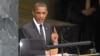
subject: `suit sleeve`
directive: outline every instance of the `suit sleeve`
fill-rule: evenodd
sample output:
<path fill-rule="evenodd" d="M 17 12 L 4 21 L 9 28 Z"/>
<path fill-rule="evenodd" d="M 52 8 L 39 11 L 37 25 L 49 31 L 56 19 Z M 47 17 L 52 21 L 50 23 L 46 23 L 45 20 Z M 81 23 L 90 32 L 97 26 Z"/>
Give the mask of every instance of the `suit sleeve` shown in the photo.
<path fill-rule="evenodd" d="M 21 30 L 20 28 L 20 35 L 19 33 L 20 40 L 23 38 L 30 38 L 30 37 L 26 29 L 22 28 Z"/>

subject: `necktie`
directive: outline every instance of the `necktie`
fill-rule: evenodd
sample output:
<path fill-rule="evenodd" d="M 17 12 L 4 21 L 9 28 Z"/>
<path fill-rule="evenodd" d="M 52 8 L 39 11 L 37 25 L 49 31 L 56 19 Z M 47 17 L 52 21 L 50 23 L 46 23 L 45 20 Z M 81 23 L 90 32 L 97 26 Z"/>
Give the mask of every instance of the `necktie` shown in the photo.
<path fill-rule="evenodd" d="M 42 27 L 44 26 L 40 25 L 40 33 L 41 37 L 45 38 L 44 37 L 43 31 Z"/>

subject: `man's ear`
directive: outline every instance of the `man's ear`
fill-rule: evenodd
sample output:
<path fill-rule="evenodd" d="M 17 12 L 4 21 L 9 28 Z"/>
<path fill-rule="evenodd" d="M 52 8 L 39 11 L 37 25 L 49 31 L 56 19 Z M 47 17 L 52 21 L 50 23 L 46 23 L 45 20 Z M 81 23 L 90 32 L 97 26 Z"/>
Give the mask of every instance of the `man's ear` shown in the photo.
<path fill-rule="evenodd" d="M 48 10 L 47 13 L 48 15 Z"/>
<path fill-rule="evenodd" d="M 34 15 L 34 10 L 32 10 L 32 15 Z"/>
<path fill-rule="evenodd" d="M 47 14 L 48 16 L 48 12 L 47 10 Z"/>

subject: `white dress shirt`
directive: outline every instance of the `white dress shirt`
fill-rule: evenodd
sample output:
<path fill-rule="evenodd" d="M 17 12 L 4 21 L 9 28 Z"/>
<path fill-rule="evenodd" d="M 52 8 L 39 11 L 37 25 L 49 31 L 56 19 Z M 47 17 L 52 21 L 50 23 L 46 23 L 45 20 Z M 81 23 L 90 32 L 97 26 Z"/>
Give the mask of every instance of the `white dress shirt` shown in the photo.
<path fill-rule="evenodd" d="M 33 20 L 40 34 L 41 34 L 40 31 L 40 24 L 38 23 L 37 22 L 34 17 Z M 44 37 L 45 42 L 46 40 L 46 36 L 45 29 L 43 24 L 42 22 L 42 26 Z"/>

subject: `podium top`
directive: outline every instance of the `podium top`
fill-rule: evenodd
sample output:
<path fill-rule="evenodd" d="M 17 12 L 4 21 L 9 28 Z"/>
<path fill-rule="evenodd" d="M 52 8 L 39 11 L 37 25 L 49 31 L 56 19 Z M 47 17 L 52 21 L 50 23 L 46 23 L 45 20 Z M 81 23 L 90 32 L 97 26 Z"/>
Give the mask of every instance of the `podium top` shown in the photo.
<path fill-rule="evenodd" d="M 81 55 L 73 54 L 63 53 L 64 56 L 99 56 L 100 54 L 99 53 L 91 54 L 87 54 Z M 55 56 L 62 56 L 62 53 L 60 53 L 56 55 L 52 55 Z"/>
<path fill-rule="evenodd" d="M 79 56 L 77 54 L 73 54 L 63 53 L 63 56 Z M 56 55 L 51 55 L 54 56 L 62 56 L 62 53 L 60 53 Z"/>

